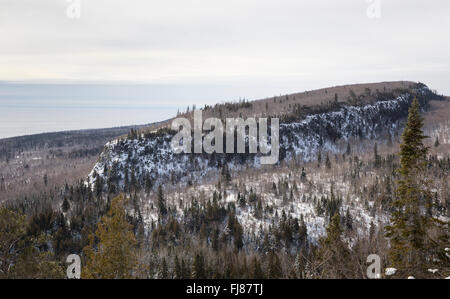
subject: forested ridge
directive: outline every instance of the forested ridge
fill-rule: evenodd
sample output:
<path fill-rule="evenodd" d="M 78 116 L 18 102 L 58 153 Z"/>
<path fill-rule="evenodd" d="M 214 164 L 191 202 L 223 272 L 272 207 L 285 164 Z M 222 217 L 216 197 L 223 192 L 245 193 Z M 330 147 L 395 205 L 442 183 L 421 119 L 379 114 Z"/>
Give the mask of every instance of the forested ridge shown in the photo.
<path fill-rule="evenodd" d="M 428 90 L 424 93 L 409 93 L 404 101 L 397 99 L 402 93 L 374 100 L 367 97 L 365 103 L 331 104 L 330 109 L 283 119 L 281 133 L 285 139 L 280 163 L 270 167 L 254 167 L 251 156 L 216 155 L 213 159 L 204 155 L 175 157 L 162 155 L 158 152 L 171 132 L 164 129 L 154 132 L 132 130 L 127 136 L 120 137 L 111 148 L 106 147 L 90 176 L 73 184 L 7 200 L 0 206 L 0 278 L 65 278 L 66 258 L 70 253 L 82 256 L 82 278 L 366 278 L 367 256 L 375 253 L 381 257 L 383 269 L 395 268 L 395 274 L 382 272 L 382 278 L 444 278 L 450 276 L 449 228 L 450 206 L 448 133 L 426 138 L 423 116 L 430 107 L 430 101 L 444 100 Z M 306 156 L 299 141 L 304 139 L 315 142 Z M 308 131 L 300 125 L 308 116 L 317 118 Z M 145 163 L 159 164 L 164 173 L 150 170 Z M 172 165 L 178 158 L 183 163 L 180 172 Z M 397 106 L 388 105 L 394 98 L 401 102 Z M 112 157 L 125 157 L 118 162 L 113 163 Z"/>

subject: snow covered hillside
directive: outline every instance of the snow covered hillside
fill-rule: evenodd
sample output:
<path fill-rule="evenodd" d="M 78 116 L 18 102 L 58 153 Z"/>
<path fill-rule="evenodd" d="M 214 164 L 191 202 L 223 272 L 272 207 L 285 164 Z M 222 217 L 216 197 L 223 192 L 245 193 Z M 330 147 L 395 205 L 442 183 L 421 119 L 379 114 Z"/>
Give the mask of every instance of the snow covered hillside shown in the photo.
<path fill-rule="evenodd" d="M 121 190 L 126 182 L 131 182 L 144 187 L 149 181 L 153 187 L 166 182 L 188 184 L 206 177 L 207 179 L 214 178 L 225 163 L 231 169 L 239 169 L 246 165 L 259 168 L 259 154 L 174 154 L 169 143 L 174 133 L 168 130 L 163 130 L 133 139 L 127 138 L 118 139 L 108 143 L 94 167 L 88 178 L 88 183 L 93 186 L 100 182 L 104 188 L 111 187 L 115 190 Z M 298 157 L 304 161 L 311 161 L 317 158 L 317 153 L 319 149 L 324 152 L 337 153 L 346 149 L 338 145 L 338 141 L 346 140 L 350 138 L 373 139 L 384 137 L 400 128 L 405 117 L 410 103 L 415 95 L 420 99 L 425 108 L 428 100 L 433 94 L 427 87 L 421 87 L 392 99 L 361 106 L 347 106 L 335 111 L 311 115 L 300 121 L 280 124 L 280 161 L 287 160 Z"/>

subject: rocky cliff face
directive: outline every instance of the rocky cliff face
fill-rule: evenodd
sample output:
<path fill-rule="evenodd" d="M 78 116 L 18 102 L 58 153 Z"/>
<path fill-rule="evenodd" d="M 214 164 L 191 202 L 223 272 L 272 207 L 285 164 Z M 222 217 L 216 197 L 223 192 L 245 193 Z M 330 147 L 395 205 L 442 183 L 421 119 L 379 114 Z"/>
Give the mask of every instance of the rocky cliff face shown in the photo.
<path fill-rule="evenodd" d="M 142 135 L 137 138 L 123 138 L 107 143 L 98 161 L 89 175 L 88 182 L 93 186 L 99 183 L 106 189 L 111 187 L 115 190 L 120 190 L 127 184 L 133 184 L 143 187 L 147 184 L 154 186 L 169 181 L 173 183 L 186 184 L 193 180 L 210 179 L 216 177 L 225 164 L 231 169 L 239 169 L 243 167 L 260 167 L 260 154 L 177 154 L 173 153 L 170 142 L 175 133 L 165 128 L 157 132 Z M 413 98 L 417 97 L 425 109 L 428 101 L 436 95 L 425 86 L 420 86 L 391 99 L 384 99 L 371 104 L 356 106 L 349 105 L 318 114 L 309 115 L 301 120 L 280 124 L 280 161 L 291 159 L 295 157 L 308 161 L 316 159 L 318 151 L 336 153 L 346 149 L 338 145 L 338 141 L 345 141 L 350 138 L 373 139 L 384 138 L 401 128 L 409 106 Z"/>

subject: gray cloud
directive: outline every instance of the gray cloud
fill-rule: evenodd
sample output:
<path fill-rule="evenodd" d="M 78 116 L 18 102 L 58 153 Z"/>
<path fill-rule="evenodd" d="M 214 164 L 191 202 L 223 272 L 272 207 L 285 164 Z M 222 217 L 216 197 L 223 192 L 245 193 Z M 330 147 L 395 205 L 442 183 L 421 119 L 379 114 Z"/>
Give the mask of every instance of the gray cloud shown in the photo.
<path fill-rule="evenodd" d="M 0 80 L 28 80 L 135 81 L 156 84 L 229 84 L 232 89 L 247 84 L 250 90 L 260 84 L 269 85 L 268 91 L 286 92 L 346 83 L 386 80 L 420 80 L 444 93 L 450 94 L 449 78 L 450 62 L 450 36 L 447 32 L 450 27 L 450 3 L 444 0 L 422 1 L 382 0 L 381 19 L 369 19 L 366 14 L 368 3 L 364 0 L 317 0 L 313 1 L 265 0 L 202 0 L 129 1 L 123 0 L 81 0 L 82 12 L 80 19 L 73 20 L 66 18 L 67 0 L 0 0 L 0 33 L 2 37 L 0 47 Z M 259 92 L 249 93 L 255 97 Z"/>

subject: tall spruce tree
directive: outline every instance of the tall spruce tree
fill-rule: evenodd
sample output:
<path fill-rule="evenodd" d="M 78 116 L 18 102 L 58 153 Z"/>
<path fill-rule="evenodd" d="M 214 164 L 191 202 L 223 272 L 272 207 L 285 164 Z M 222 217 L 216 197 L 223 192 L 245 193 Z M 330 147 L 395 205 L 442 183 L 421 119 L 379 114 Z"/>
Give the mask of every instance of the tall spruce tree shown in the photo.
<path fill-rule="evenodd" d="M 82 278 L 98 278 L 115 279 L 132 278 L 137 265 L 136 248 L 137 243 L 133 232 L 132 225 L 127 222 L 125 212 L 123 195 L 119 195 L 112 200 L 111 207 L 106 215 L 102 217 L 95 233 L 89 236 L 90 244 L 83 249 L 86 259 L 86 263 L 81 272 Z"/>
<path fill-rule="evenodd" d="M 194 261 L 192 265 L 191 278 L 196 279 L 204 279 L 206 278 L 205 267 L 205 260 L 203 254 L 200 252 L 195 255 Z"/>
<path fill-rule="evenodd" d="M 167 209 L 165 199 L 163 192 L 162 187 L 160 184 L 158 187 L 158 210 L 160 214 L 160 215 L 164 217 L 167 213 Z"/>
<path fill-rule="evenodd" d="M 326 155 L 326 160 L 325 164 L 327 169 L 331 169 L 331 163 L 328 152 Z"/>
<path fill-rule="evenodd" d="M 397 182 L 396 198 L 393 204 L 393 212 L 391 216 L 391 225 L 386 227 L 386 235 L 390 240 L 390 244 L 389 255 L 392 266 L 398 269 L 397 273 L 400 275 L 412 275 L 419 277 L 426 272 L 427 265 L 429 265 L 431 251 L 429 246 L 431 241 L 427 235 L 427 231 L 431 222 L 431 217 L 424 214 L 423 209 L 430 201 L 431 195 L 427 188 L 428 184 L 426 177 L 426 163 L 428 148 L 424 145 L 423 141 L 426 137 L 422 132 L 423 120 L 420 114 L 420 106 L 418 100 L 414 99 L 410 108 L 406 125 L 402 137 L 402 143 L 400 146 L 400 166 L 398 170 L 397 169 L 399 178 Z"/>
<path fill-rule="evenodd" d="M 439 139 L 438 135 L 435 140 L 434 146 L 437 147 L 440 145 Z"/>
<path fill-rule="evenodd" d="M 349 262 L 351 259 L 351 252 L 347 245 L 342 238 L 343 231 L 340 222 L 340 215 L 337 211 L 333 216 L 326 230 L 327 234 L 326 237 L 322 237 L 318 240 L 320 245 L 317 256 L 320 270 L 319 278 L 335 279 L 352 278 L 354 277 L 356 271 L 351 266 Z"/>

